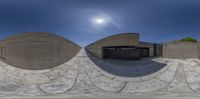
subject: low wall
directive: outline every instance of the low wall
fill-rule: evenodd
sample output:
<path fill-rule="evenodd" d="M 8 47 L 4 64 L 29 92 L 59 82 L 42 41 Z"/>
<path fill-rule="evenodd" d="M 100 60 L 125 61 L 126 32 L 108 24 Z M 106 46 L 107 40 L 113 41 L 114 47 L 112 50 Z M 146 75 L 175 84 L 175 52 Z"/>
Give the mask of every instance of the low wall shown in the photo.
<path fill-rule="evenodd" d="M 198 58 L 200 55 L 200 50 L 199 43 L 189 42 L 172 42 L 168 43 L 164 43 L 163 46 L 163 57 L 168 58 Z"/>

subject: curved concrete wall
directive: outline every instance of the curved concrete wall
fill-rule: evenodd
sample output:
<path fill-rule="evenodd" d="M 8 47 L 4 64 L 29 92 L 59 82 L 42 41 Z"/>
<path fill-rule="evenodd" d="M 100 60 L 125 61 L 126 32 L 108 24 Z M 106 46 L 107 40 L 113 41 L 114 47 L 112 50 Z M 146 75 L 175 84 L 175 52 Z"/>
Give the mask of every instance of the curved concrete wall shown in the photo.
<path fill-rule="evenodd" d="M 48 33 L 38 32 L 33 32 L 29 33 L 24 33 L 13 36 L 1 41 L 0 46 L 0 52 L 1 60 L 7 63 L 8 64 L 19 68 L 36 70 L 52 68 L 51 67 L 57 66 L 67 61 L 76 55 L 80 49 L 80 47 L 74 43 L 70 41 L 56 35 Z"/>
<path fill-rule="evenodd" d="M 172 42 L 168 43 L 164 43 L 163 46 L 163 57 L 168 58 L 198 58 L 200 55 L 200 48 L 199 43 L 189 42 Z"/>
<path fill-rule="evenodd" d="M 87 46 L 86 49 L 90 52 L 95 56 L 99 58 L 102 58 L 102 47 L 111 46 L 135 46 L 139 45 L 139 34 L 137 33 L 122 33 L 124 34 L 119 34 L 110 36 L 99 40 Z"/>

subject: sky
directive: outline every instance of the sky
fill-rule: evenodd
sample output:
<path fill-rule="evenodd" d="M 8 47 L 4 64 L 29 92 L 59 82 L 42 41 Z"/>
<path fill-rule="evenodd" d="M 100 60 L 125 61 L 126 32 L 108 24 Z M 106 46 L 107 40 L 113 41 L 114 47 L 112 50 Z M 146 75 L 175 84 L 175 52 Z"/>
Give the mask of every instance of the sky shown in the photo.
<path fill-rule="evenodd" d="M 107 36 L 122 33 L 140 33 L 140 41 L 160 43 L 176 40 L 186 37 L 192 37 L 200 40 L 200 0 L 0 0 L 0 39 L 3 39 L 9 36 L 17 33 L 28 32 L 48 32 L 53 33 L 59 35 L 76 43 L 81 46 L 85 46 Z"/>

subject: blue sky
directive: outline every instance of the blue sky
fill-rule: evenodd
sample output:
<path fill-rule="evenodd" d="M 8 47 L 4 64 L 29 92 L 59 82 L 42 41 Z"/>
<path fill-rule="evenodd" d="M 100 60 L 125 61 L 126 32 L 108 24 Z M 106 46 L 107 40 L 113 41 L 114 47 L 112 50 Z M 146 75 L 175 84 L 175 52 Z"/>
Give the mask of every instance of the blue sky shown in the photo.
<path fill-rule="evenodd" d="M 104 37 L 120 33 L 135 32 L 140 33 L 140 37 L 141 41 L 152 42 L 165 42 L 173 40 L 180 39 L 186 37 L 193 37 L 200 40 L 200 0 L 0 0 L 0 40 L 14 34 L 24 32 L 48 32 L 57 34 L 66 38 L 82 46 L 86 45 Z M 94 18 L 100 18 L 104 20 L 104 24 L 99 24 L 94 22 Z"/>

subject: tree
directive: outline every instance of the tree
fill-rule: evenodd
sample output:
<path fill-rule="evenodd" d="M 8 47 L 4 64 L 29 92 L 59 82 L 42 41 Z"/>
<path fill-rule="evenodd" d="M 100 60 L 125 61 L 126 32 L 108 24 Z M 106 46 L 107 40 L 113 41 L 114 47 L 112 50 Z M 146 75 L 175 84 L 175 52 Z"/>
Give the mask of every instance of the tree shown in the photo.
<path fill-rule="evenodd" d="M 184 38 L 180 40 L 177 41 L 181 41 L 192 42 L 199 42 L 197 40 L 191 37 L 186 37 L 188 38 Z"/>

